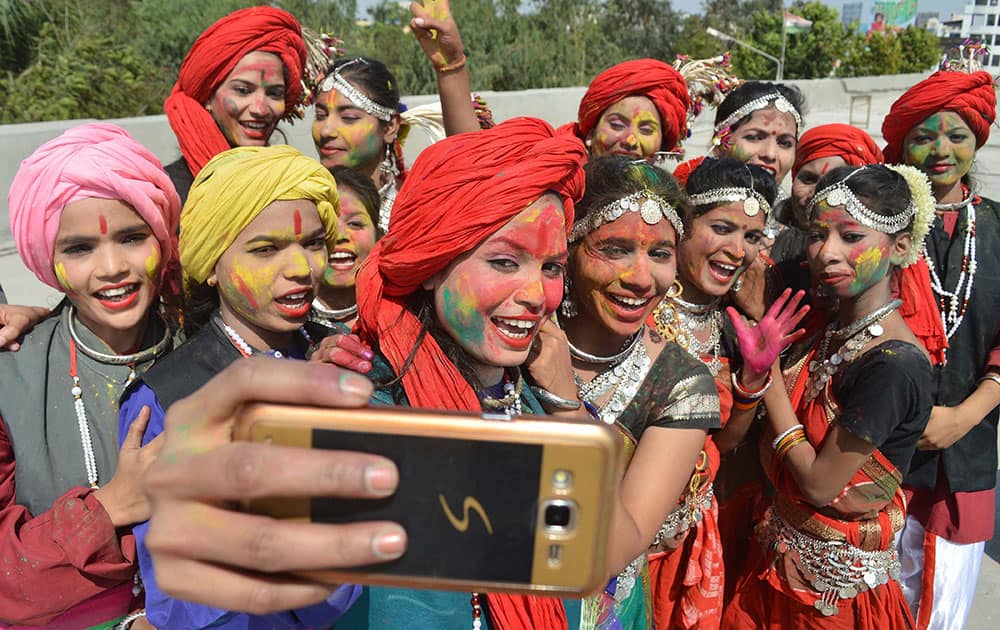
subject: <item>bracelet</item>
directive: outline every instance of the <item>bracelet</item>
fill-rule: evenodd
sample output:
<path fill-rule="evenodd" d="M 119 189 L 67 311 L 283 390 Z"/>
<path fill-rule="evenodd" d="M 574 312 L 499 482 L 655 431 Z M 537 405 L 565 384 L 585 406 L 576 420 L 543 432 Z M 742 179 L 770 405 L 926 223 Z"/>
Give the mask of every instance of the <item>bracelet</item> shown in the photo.
<path fill-rule="evenodd" d="M 807 442 L 807 438 L 803 431 L 795 434 L 778 448 L 780 449 L 775 451 L 775 456 L 779 461 L 784 459 L 787 454 L 797 445 Z"/>
<path fill-rule="evenodd" d="M 756 408 L 761 401 L 758 399 L 753 399 L 749 400 L 745 399 L 741 399 L 734 396 L 732 408 L 738 411 L 747 411 Z"/>
<path fill-rule="evenodd" d="M 561 411 L 574 411 L 580 409 L 583 404 L 578 400 L 572 400 L 561 397 L 541 387 L 531 386 L 530 389 L 542 404 L 553 409 Z"/>
<path fill-rule="evenodd" d="M 453 71 L 458 70 L 465 67 L 467 61 L 467 57 L 464 53 L 460 59 L 454 62 L 437 67 L 436 69 L 438 73 L 447 73 Z"/>
<path fill-rule="evenodd" d="M 983 382 L 988 380 L 1000 385 L 1000 375 L 990 372 L 985 374 L 977 380 L 977 386 Z"/>
<path fill-rule="evenodd" d="M 772 449 L 776 450 L 780 442 L 796 431 L 800 430 L 804 430 L 804 426 L 801 424 L 797 424 L 790 427 L 777 436 L 772 442 Z"/>
<path fill-rule="evenodd" d="M 738 372 L 733 372 L 731 377 L 734 395 L 738 394 L 743 400 L 756 400 L 762 398 L 770 387 L 773 381 L 773 375 L 769 372 L 763 386 L 757 391 L 753 392 L 745 390 L 739 383 Z"/>
<path fill-rule="evenodd" d="M 590 415 L 595 421 L 602 422 L 599 410 L 590 402 L 586 400 L 582 400 L 582 406 Z"/>
<path fill-rule="evenodd" d="M 139 618 L 148 616 L 145 609 L 144 609 L 127 615 L 115 628 L 115 630 L 127 630 Z"/>

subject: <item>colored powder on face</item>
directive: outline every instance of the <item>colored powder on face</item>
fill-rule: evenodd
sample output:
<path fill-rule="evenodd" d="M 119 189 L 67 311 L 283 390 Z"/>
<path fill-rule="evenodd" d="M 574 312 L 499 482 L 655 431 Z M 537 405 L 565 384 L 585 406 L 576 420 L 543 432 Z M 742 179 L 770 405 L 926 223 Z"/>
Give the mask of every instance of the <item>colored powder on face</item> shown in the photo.
<path fill-rule="evenodd" d="M 146 268 L 147 276 L 151 282 L 155 282 L 158 278 L 159 267 L 160 263 L 160 250 L 158 244 L 155 244 L 152 250 L 146 260 Z"/>
<path fill-rule="evenodd" d="M 254 309 L 259 309 L 259 304 L 254 295 L 242 277 L 234 272 L 233 275 L 233 279 L 239 292 L 246 300 L 249 305 Z"/>
<path fill-rule="evenodd" d="M 450 288 L 443 289 L 444 315 L 445 322 L 452 330 L 456 339 L 461 339 L 470 344 L 482 344 L 485 336 L 485 319 L 472 296 L 463 296 L 457 291 Z"/>
<path fill-rule="evenodd" d="M 68 293 L 74 291 L 74 288 L 67 278 L 64 264 L 62 262 L 58 262 L 53 266 L 59 283 Z"/>
<path fill-rule="evenodd" d="M 103 215 L 99 215 L 99 226 L 100 232 L 103 236 L 107 234 L 108 226 L 106 217 Z"/>
<path fill-rule="evenodd" d="M 888 266 L 888 259 L 884 259 L 882 250 L 876 247 L 869 247 L 855 259 L 855 278 L 850 286 L 852 290 L 860 291 L 873 285 L 884 273 Z"/>

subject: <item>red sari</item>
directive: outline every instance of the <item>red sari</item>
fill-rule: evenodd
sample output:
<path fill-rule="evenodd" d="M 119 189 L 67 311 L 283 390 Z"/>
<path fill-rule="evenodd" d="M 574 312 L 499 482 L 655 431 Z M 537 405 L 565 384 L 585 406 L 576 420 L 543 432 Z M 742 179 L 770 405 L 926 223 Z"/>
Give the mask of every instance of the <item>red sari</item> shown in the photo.
<path fill-rule="evenodd" d="M 872 578 L 868 585 L 861 581 L 856 594 L 830 591 L 826 597 L 815 589 L 822 588 L 828 564 L 810 565 L 800 554 L 794 544 L 787 544 L 787 533 L 829 545 L 832 540 L 867 552 L 895 554 L 894 536 L 902 527 L 906 504 L 901 487 L 901 473 L 877 448 L 837 497 L 823 508 L 816 508 L 806 501 L 791 473 L 782 462 L 774 459 L 770 444 L 760 448 L 762 465 L 778 493 L 755 531 L 760 545 L 753 545 L 750 571 L 741 580 L 738 590 L 723 619 L 723 628 L 760 628 L 764 627 L 845 629 L 866 628 L 885 630 L 914 628 L 913 619 L 893 569 L 886 575 L 871 570 Z M 823 392 L 813 400 L 807 400 L 808 366 L 818 350 L 815 346 L 810 352 L 786 371 L 791 402 L 811 444 L 819 450 L 839 409 L 828 381 Z M 821 601 L 831 607 L 826 614 L 821 612 Z"/>

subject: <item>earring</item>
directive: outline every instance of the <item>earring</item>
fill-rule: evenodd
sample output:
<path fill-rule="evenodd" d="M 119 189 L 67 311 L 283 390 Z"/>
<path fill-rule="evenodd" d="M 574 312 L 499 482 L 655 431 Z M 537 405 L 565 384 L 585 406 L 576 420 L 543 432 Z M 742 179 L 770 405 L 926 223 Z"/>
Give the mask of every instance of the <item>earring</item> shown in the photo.
<path fill-rule="evenodd" d="M 593 142 L 591 138 L 587 138 L 585 141 L 585 145 L 589 150 L 592 146 L 592 144 Z"/>
<path fill-rule="evenodd" d="M 676 278 L 672 285 L 668 289 L 666 293 L 666 297 L 671 299 L 676 298 L 681 296 L 683 292 L 683 286 Z"/>
<path fill-rule="evenodd" d="M 741 274 L 737 279 L 731 288 L 729 292 L 735 293 L 739 292 L 743 286 L 743 278 Z"/>
<path fill-rule="evenodd" d="M 383 161 L 379 164 L 379 168 L 382 172 L 393 176 L 393 178 L 397 177 L 399 173 L 393 154 L 392 144 L 386 144 L 385 155 Z"/>
<path fill-rule="evenodd" d="M 570 281 L 568 276 L 564 274 L 564 295 L 559 310 L 562 315 L 567 318 L 575 318 L 578 314 L 577 308 L 570 295 L 571 289 Z"/>
<path fill-rule="evenodd" d="M 217 279 L 215 277 L 211 277 L 207 279 L 206 284 L 210 287 L 215 287 L 217 283 Z"/>

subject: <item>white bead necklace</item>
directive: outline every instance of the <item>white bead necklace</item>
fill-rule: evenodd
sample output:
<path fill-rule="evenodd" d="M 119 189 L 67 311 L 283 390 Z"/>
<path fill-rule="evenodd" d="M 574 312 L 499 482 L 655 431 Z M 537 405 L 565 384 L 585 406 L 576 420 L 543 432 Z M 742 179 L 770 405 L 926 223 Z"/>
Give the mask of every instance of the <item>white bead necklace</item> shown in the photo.
<path fill-rule="evenodd" d="M 236 330 L 220 319 L 219 322 L 223 330 L 231 342 L 237 349 L 243 357 L 248 357 L 252 356 L 254 352 L 252 347 L 248 344 Z M 310 346 L 314 341 L 304 327 L 301 327 L 299 332 Z M 284 354 L 275 348 L 269 351 L 276 358 L 285 358 Z"/>
<path fill-rule="evenodd" d="M 962 268 L 953 291 L 946 290 L 936 271 L 934 261 L 927 256 L 927 251 L 925 245 L 922 253 L 927 261 L 930 272 L 932 289 L 938 297 L 940 313 L 947 338 L 950 340 L 960 326 L 964 318 L 969 302 L 977 268 L 975 227 L 976 223 L 976 213 L 973 203 L 966 205 L 967 218 L 963 251 Z"/>

